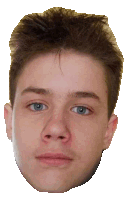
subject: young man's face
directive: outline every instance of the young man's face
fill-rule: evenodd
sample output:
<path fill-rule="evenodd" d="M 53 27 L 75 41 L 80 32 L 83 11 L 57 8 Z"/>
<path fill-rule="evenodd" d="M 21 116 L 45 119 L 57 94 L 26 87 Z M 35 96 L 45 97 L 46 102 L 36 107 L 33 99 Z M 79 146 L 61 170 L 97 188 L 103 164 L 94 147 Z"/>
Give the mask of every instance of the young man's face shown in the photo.
<path fill-rule="evenodd" d="M 107 87 L 105 81 L 104 72 L 100 63 L 91 57 L 70 52 L 61 54 L 59 63 L 59 57 L 54 54 L 40 55 L 27 63 L 23 72 L 18 80 L 14 106 L 14 108 L 12 112 L 8 110 L 8 114 L 6 117 L 6 123 L 8 127 L 8 137 L 12 140 L 13 144 L 14 152 L 17 164 L 21 172 L 28 182 L 36 189 L 41 192 L 64 192 L 83 183 L 89 179 L 100 162 L 103 150 L 108 148 L 111 142 L 114 130 L 114 123 L 118 118 L 114 115 L 112 116 L 109 122 L 108 121 Z M 46 153 L 62 153 L 72 159 L 70 160 L 57 159 L 56 161 L 53 159 L 40 159 L 37 157 Z M 50 90 L 53 94 L 38 94 L 34 92 L 23 92 L 27 87 L 42 88 L 46 90 Z M 99 97 L 79 94 L 81 96 L 69 96 L 70 93 L 78 92 L 80 91 L 88 93 L 92 92 Z"/>

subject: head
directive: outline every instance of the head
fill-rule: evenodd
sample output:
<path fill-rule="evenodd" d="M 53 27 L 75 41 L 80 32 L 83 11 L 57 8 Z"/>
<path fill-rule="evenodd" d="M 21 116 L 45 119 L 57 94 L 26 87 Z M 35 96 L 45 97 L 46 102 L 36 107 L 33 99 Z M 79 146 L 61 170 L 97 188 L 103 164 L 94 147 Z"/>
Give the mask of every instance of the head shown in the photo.
<path fill-rule="evenodd" d="M 13 31 L 10 41 L 11 55 L 11 64 L 9 81 L 10 93 L 10 104 L 5 104 L 5 118 L 7 129 L 8 138 L 12 141 L 17 165 L 25 178 L 34 188 L 41 192 L 65 192 L 86 182 L 93 176 L 101 160 L 102 152 L 110 146 L 118 121 L 117 116 L 113 113 L 118 98 L 120 85 L 121 81 L 123 57 L 119 49 L 116 44 L 114 36 L 108 25 L 107 17 L 101 16 L 82 14 L 78 14 L 73 11 L 60 8 L 52 8 L 42 14 L 32 14 L 24 17 Z M 70 162 L 62 165 L 51 165 L 40 162 L 38 156 L 42 154 L 51 153 L 62 153 L 71 158 Z"/>

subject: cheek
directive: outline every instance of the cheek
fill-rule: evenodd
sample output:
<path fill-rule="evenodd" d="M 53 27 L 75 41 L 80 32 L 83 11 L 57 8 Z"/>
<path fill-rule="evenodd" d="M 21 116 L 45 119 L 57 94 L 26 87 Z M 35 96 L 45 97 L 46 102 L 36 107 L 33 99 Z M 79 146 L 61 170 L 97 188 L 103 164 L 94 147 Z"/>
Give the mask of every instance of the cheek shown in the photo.
<path fill-rule="evenodd" d="M 31 154 L 34 149 L 37 148 L 37 142 L 36 142 L 38 137 L 37 132 L 37 127 L 36 123 L 35 123 L 28 118 L 28 117 L 26 118 L 20 115 L 16 115 L 15 120 L 14 118 L 13 139 L 13 144 L 16 152 L 23 156 Z"/>
<path fill-rule="evenodd" d="M 83 152 L 87 152 L 85 153 L 94 155 L 92 154 L 98 153 L 102 150 L 103 138 L 104 131 L 104 127 L 97 123 L 85 121 L 85 122 L 80 123 L 80 125 L 75 125 L 73 130 L 74 134 L 74 148 L 78 150 L 78 151 L 82 153 Z"/>

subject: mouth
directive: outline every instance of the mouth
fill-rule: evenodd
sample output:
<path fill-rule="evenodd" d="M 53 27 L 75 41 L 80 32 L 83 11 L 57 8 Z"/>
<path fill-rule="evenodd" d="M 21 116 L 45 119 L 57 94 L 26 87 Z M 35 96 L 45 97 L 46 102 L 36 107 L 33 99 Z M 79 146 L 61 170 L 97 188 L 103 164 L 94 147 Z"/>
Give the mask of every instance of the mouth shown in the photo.
<path fill-rule="evenodd" d="M 43 163 L 47 165 L 55 166 L 66 165 L 72 162 L 72 159 L 69 157 L 65 155 L 60 153 L 55 154 L 49 153 L 45 153 L 47 154 L 43 154 L 37 157 L 37 159 L 40 163 L 44 164 Z"/>

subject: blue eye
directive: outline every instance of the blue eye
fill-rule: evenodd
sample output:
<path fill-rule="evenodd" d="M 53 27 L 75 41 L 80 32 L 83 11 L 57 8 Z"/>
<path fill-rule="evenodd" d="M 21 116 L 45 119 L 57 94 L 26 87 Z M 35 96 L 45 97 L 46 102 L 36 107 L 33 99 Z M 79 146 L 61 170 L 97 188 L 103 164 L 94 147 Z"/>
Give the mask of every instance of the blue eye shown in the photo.
<path fill-rule="evenodd" d="M 93 112 L 91 110 L 86 107 L 82 106 L 75 106 L 77 107 L 73 107 L 72 111 L 76 112 L 81 115 L 88 115 L 91 113 L 89 112 Z M 31 110 L 36 111 L 40 111 L 44 110 L 45 106 L 46 108 L 47 106 L 41 103 L 33 103 L 27 106 L 31 108 Z"/>
<path fill-rule="evenodd" d="M 77 106 L 72 109 L 76 111 L 73 112 L 78 112 L 78 114 L 85 115 L 86 115 L 90 114 L 91 110 L 86 107 L 82 106 Z M 75 110 L 75 108 L 76 108 L 76 109 Z"/>
<path fill-rule="evenodd" d="M 33 103 L 28 106 L 31 107 L 32 110 L 37 111 L 41 111 L 45 105 L 41 103 Z"/>

